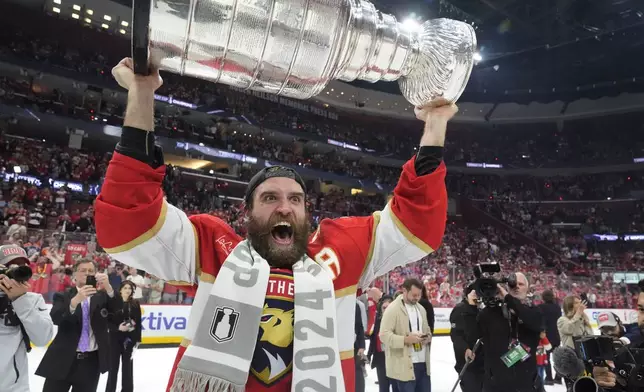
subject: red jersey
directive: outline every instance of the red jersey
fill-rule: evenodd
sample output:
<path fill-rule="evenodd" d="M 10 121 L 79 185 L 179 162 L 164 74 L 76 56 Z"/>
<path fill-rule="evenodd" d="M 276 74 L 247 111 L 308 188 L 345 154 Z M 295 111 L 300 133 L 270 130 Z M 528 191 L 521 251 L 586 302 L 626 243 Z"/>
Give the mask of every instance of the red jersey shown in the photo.
<path fill-rule="evenodd" d="M 95 217 L 98 241 L 108 254 L 127 265 L 142 269 L 171 283 L 193 290 L 200 285 L 190 313 L 204 312 L 207 297 L 199 294 L 209 291 L 223 262 L 241 239 L 228 224 L 215 216 L 202 214 L 189 217 L 183 212 L 166 202 L 161 187 L 165 172 L 165 165 L 155 169 L 144 163 L 115 152 L 106 174 L 104 183 L 95 205 Z M 354 324 L 357 288 L 365 288 L 376 278 L 399 266 L 417 261 L 438 247 L 444 232 L 447 214 L 447 195 L 445 187 L 445 167 L 443 163 L 433 172 L 423 176 L 416 176 L 413 158 L 405 164 L 393 197 L 383 210 L 366 217 L 350 217 L 323 220 L 309 239 L 307 254 L 316 262 L 326 264 L 333 274 L 337 319 L 347 327 L 338 329 L 338 343 L 346 391 L 353 391 L 355 383 L 354 344 Z M 291 271 L 273 270 L 267 292 L 261 325 L 246 387 L 253 391 L 290 392 L 293 348 L 292 279 Z M 197 324 L 190 319 L 177 356 L 170 381 L 171 385 L 177 365 L 196 332 Z"/>
<path fill-rule="evenodd" d="M 552 347 L 547 337 L 541 338 L 536 351 L 536 360 L 537 366 L 544 366 L 548 365 L 548 356 L 547 352 L 552 349 Z"/>

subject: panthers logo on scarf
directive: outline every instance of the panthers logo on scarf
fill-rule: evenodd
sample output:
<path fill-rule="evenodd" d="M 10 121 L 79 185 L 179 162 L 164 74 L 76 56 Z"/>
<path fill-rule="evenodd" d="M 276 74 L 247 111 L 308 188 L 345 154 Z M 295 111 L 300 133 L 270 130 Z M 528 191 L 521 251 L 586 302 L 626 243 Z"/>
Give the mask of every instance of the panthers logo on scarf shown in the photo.
<path fill-rule="evenodd" d="M 260 385 L 267 387 L 275 386 L 284 380 L 289 379 L 292 372 L 294 308 L 293 295 L 294 291 L 292 271 L 273 269 L 269 279 L 266 300 L 261 318 L 258 339 L 250 369 L 254 380 L 249 380 L 248 390 L 256 379 Z"/>

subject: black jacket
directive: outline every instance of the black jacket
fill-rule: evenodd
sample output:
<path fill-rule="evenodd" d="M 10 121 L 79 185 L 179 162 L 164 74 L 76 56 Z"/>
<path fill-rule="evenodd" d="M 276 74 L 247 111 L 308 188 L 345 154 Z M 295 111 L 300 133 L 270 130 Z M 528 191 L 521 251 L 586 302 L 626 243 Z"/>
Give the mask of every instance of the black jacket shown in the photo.
<path fill-rule="evenodd" d="M 477 305 L 470 305 L 466 299 L 455 306 L 450 315 L 450 325 L 451 323 L 450 335 L 453 345 L 456 362 L 455 369 L 459 373 L 465 365 L 465 353 L 468 348 L 472 351 L 479 337 L 479 333 L 477 323 L 477 318 L 479 311 Z M 477 351 L 474 362 L 467 368 L 473 371 L 483 372 L 483 347 L 480 347 Z"/>
<path fill-rule="evenodd" d="M 385 355 L 384 351 L 378 352 L 377 349 L 377 342 L 379 338 L 380 327 L 382 319 L 382 312 L 378 311 L 376 314 L 374 323 L 373 332 L 370 336 L 370 342 L 368 351 L 367 355 L 370 360 L 371 364 L 371 369 L 379 366 L 385 366 Z"/>
<path fill-rule="evenodd" d="M 365 349 L 366 340 L 365 336 L 364 327 L 362 321 L 361 311 L 360 307 L 356 304 L 355 309 L 355 334 L 356 336 L 354 344 L 354 353 L 357 359 L 357 353 L 359 349 Z"/>
<path fill-rule="evenodd" d="M 429 300 L 422 298 L 419 300 L 419 304 L 426 310 L 428 323 L 432 334 L 434 333 L 435 319 L 434 309 L 433 306 Z"/>
<path fill-rule="evenodd" d="M 74 313 L 70 312 L 70 301 L 77 293 L 77 288 L 71 288 L 65 292 L 54 295 L 52 308 L 50 314 L 54 324 L 58 326 L 57 334 L 49 347 L 36 371 L 36 375 L 57 380 L 63 380 L 67 378 L 75 359 L 82 328 L 82 306 L 79 304 Z M 124 306 L 120 296 L 115 290 L 113 298 L 109 297 L 106 292 L 100 291 L 90 298 L 90 323 L 98 346 L 99 364 L 99 369 L 102 374 L 109 370 L 110 359 L 109 354 L 108 315 L 115 312 Z"/>
<path fill-rule="evenodd" d="M 544 326 L 548 340 L 549 340 L 553 348 L 560 346 L 560 337 L 559 332 L 557 326 L 557 321 L 562 315 L 562 311 L 560 306 L 554 303 L 544 303 L 538 306 L 542 313 Z"/>
<path fill-rule="evenodd" d="M 142 335 L 141 320 L 142 316 L 140 304 L 136 301 L 123 302 L 123 308 L 114 313 L 109 315 L 108 319 L 109 323 L 109 331 L 113 338 L 116 338 L 120 341 L 124 341 L 128 338 L 134 343 L 141 343 L 141 333 Z M 119 330 L 119 325 L 127 320 L 132 320 L 135 324 L 134 330 L 130 332 L 123 332 Z"/>
<path fill-rule="evenodd" d="M 479 333 L 484 347 L 484 367 L 486 375 L 486 385 L 499 392 L 504 391 L 510 386 L 516 391 L 526 387 L 534 385 L 534 381 L 537 376 L 537 370 L 535 354 L 540 338 L 543 322 L 542 313 L 538 308 L 522 304 L 519 300 L 508 294 L 504 299 L 509 313 L 511 309 L 516 314 L 511 314 L 509 319 L 504 316 L 503 307 L 489 307 L 484 309 L 479 313 L 478 320 Z M 508 352 L 511 339 L 517 335 L 520 342 L 529 348 L 530 357 L 526 360 L 515 364 L 509 368 L 502 362 L 501 357 Z"/>

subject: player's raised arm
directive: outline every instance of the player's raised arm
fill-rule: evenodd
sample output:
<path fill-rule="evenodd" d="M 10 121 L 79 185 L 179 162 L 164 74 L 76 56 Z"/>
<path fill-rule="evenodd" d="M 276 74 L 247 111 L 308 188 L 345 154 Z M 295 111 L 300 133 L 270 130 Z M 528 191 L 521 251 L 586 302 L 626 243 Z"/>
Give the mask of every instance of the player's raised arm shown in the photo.
<path fill-rule="evenodd" d="M 421 139 L 418 154 L 403 165 L 402 172 L 392 198 L 383 210 L 373 215 L 372 233 L 369 237 L 369 248 L 367 252 L 366 263 L 360 282 L 360 286 L 366 286 L 376 277 L 383 275 L 396 267 L 417 261 L 431 253 L 440 245 L 445 230 L 448 200 L 445 183 L 446 169 L 443 159 L 443 149 L 447 124 L 458 110 L 456 106 L 447 102 L 441 102 L 421 108 L 415 108 L 417 118 L 424 122 L 424 131 Z"/>
<path fill-rule="evenodd" d="M 425 123 L 418 153 L 403 165 L 401 175 L 392 198 L 382 211 L 378 211 L 368 217 L 352 217 L 323 220 L 315 233 L 311 237 L 310 245 L 311 254 L 318 262 L 326 263 L 336 276 L 358 284 L 360 288 L 365 288 L 377 277 L 386 273 L 396 267 L 415 262 L 433 252 L 440 244 L 444 233 L 447 215 L 447 194 L 445 184 L 446 169 L 443 160 L 443 148 L 447 123 L 457 111 L 456 105 L 442 102 L 431 106 L 416 109 L 416 116 Z"/>
<path fill-rule="evenodd" d="M 110 162 L 100 194 L 97 199 L 95 217 L 98 242 L 112 257 L 128 265 L 142 269 L 165 280 L 193 284 L 198 270 L 199 236 L 214 242 L 213 230 L 234 236 L 229 227 L 217 219 L 209 216 L 198 216 L 189 219 L 184 212 L 166 202 L 162 188 L 166 168 L 163 162 L 163 155 L 160 147 L 156 146 L 153 132 L 154 122 L 154 92 L 163 82 L 157 70 L 146 77 L 133 74 L 131 59 L 124 59 L 113 70 L 113 74 L 119 84 L 128 91 L 128 102 L 121 139 Z"/>

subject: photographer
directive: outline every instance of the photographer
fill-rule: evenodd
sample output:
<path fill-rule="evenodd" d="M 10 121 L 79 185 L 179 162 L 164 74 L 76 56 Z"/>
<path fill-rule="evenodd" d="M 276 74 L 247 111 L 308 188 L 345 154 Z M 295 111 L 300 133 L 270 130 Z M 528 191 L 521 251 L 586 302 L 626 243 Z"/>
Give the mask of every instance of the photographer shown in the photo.
<path fill-rule="evenodd" d="M 27 283 L 31 276 L 31 271 L 26 253 L 21 247 L 14 245 L 0 246 L 0 347 L 0 392 L 29 392 L 29 373 L 27 353 L 31 350 L 31 342 L 39 346 L 45 346 L 53 337 L 54 333 L 53 324 L 44 300 L 41 294 L 28 292 L 29 287 Z"/>
<path fill-rule="evenodd" d="M 623 324 L 620 318 L 613 312 L 600 312 L 597 317 L 598 327 L 602 335 L 611 337 L 625 345 L 634 344 L 638 344 L 642 342 L 642 334 L 639 326 L 637 323 Z"/>
<path fill-rule="evenodd" d="M 484 391 L 489 392 L 528 392 L 543 391 L 543 385 L 538 375 L 535 355 L 543 326 L 542 315 L 539 309 L 528 306 L 522 302 L 526 300 L 529 287 L 525 275 L 521 273 L 516 273 L 516 283 L 509 294 L 501 284 L 497 285 L 497 297 L 501 303 L 496 306 L 488 306 L 479 313 L 478 326 L 484 349 L 484 366 L 485 370 Z"/>
<path fill-rule="evenodd" d="M 480 348 L 478 354 L 473 352 L 479 333 L 476 322 L 479 312 L 477 301 L 478 298 L 474 289 L 471 284 L 465 289 L 466 297 L 459 303 L 455 306 L 450 315 L 450 322 L 451 326 L 450 335 L 453 345 L 456 362 L 455 369 L 459 375 L 469 358 L 472 362 L 463 375 L 460 384 L 462 392 L 478 392 L 482 391 L 484 375 L 482 350 Z"/>
<path fill-rule="evenodd" d="M 608 367 L 604 366 L 595 366 L 593 369 L 593 377 L 599 386 L 606 391 L 624 391 L 629 389 L 620 386 L 616 374 L 610 371 Z M 614 361 L 607 364 L 612 367 L 625 368 L 628 363 L 632 364 L 634 359 L 631 353 L 625 350 L 620 349 Z M 644 290 L 638 294 L 637 309 L 638 318 L 637 322 L 640 332 L 644 330 Z M 644 349 L 644 343 L 641 338 L 636 339 L 634 338 L 629 346 L 625 346 L 629 349 Z M 639 281 L 640 288 L 644 287 L 644 281 Z M 636 355 L 636 356 L 641 363 L 641 355 Z M 626 381 L 621 379 L 623 385 Z M 637 369 L 632 370 L 636 371 Z"/>

